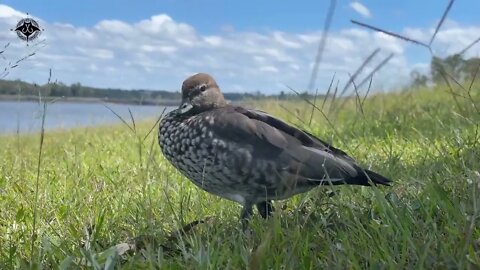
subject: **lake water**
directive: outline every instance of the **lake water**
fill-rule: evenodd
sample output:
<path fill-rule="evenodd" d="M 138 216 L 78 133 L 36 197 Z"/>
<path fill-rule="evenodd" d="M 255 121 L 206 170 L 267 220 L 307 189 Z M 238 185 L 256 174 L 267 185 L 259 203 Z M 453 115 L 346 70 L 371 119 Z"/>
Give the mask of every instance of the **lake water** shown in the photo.
<path fill-rule="evenodd" d="M 122 123 L 119 118 L 101 103 L 82 103 L 56 102 L 58 103 L 48 104 L 46 113 L 45 126 L 45 130 L 91 126 L 116 123 Z M 0 101 L 0 134 L 7 134 L 16 133 L 18 129 L 20 133 L 27 133 L 40 131 L 41 126 L 43 106 L 37 102 L 21 101 Z M 148 119 L 158 119 L 165 106 L 145 106 L 118 104 L 108 104 L 104 104 L 109 107 L 118 114 L 131 125 L 131 119 L 128 110 L 129 108 L 133 116 L 136 121 Z M 173 107 L 167 107 L 166 112 L 175 108 Z"/>

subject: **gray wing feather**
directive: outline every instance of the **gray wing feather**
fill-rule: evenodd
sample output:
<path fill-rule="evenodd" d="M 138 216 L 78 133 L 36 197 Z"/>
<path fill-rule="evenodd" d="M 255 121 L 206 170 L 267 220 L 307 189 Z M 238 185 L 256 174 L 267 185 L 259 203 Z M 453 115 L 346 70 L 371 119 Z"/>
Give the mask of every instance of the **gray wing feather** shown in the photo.
<path fill-rule="evenodd" d="M 308 135 L 278 119 L 274 118 L 263 112 L 248 111 L 240 107 L 233 107 L 233 109 L 221 115 L 221 120 L 222 124 L 217 131 L 225 138 L 229 138 L 238 142 L 252 145 L 254 149 L 254 158 L 261 159 L 269 159 L 276 158 L 281 169 L 302 178 L 312 181 L 322 181 L 326 179 L 343 179 L 356 176 L 357 172 L 351 158 L 347 159 L 343 157 L 344 152 L 341 152 L 342 155 L 337 155 L 327 147 Z"/>

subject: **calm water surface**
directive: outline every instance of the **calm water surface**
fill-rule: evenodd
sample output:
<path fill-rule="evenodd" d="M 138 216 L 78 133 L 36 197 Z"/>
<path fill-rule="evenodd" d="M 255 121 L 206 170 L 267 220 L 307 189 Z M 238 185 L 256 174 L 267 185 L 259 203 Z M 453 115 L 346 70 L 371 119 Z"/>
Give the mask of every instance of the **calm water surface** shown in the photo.
<path fill-rule="evenodd" d="M 116 116 L 101 103 L 76 103 L 59 102 L 47 105 L 45 124 L 45 129 L 49 130 L 100 125 L 104 124 L 121 123 L 117 116 Z M 40 130 L 42 118 L 43 106 L 37 102 L 19 101 L 0 101 L 0 134 L 9 134 L 18 132 L 23 133 L 36 132 Z M 106 104 L 130 124 L 131 120 L 128 109 L 130 109 L 136 121 L 148 119 L 158 119 L 165 106 L 146 106 L 115 104 Z M 167 112 L 175 108 L 173 107 L 167 107 Z"/>

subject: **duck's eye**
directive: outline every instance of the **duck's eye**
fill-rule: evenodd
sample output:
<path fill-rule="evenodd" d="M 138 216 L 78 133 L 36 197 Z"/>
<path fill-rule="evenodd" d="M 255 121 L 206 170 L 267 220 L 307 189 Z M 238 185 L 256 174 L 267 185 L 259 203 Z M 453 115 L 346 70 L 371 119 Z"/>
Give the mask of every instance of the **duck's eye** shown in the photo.
<path fill-rule="evenodd" d="M 201 85 L 199 89 L 200 89 L 201 93 L 202 92 L 206 91 L 207 87 L 207 85 L 203 84 L 205 85 Z"/>

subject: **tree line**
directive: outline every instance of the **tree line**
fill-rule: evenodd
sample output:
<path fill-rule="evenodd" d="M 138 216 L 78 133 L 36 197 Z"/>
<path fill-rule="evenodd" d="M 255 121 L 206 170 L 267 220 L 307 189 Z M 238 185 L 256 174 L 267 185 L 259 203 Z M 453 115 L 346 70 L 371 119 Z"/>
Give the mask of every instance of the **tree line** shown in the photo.
<path fill-rule="evenodd" d="M 467 59 L 464 58 L 462 54 L 454 54 L 444 58 L 436 57 L 437 56 L 432 57 L 430 64 L 430 74 L 422 74 L 417 71 L 411 72 L 412 86 L 417 87 L 425 87 L 430 83 L 437 84 L 441 84 L 445 83 L 445 79 L 453 79 L 459 82 L 471 81 L 474 80 L 479 72 L 480 64 L 480 58 L 475 57 Z"/>
<path fill-rule="evenodd" d="M 40 85 L 30 83 L 19 80 L 8 80 L 0 79 L 0 99 L 19 97 L 23 99 L 36 99 L 40 94 L 42 97 L 53 98 L 63 97 L 77 99 L 100 99 L 105 101 L 121 103 L 142 104 L 151 104 L 176 105 L 181 98 L 180 91 L 152 90 L 129 90 L 110 88 L 98 88 L 89 86 L 85 86 L 80 83 L 74 83 L 69 85 L 59 82 Z M 479 71 L 480 65 L 480 58 L 474 58 L 464 59 L 462 54 L 455 54 L 444 58 L 434 56 L 431 60 L 429 74 L 423 74 L 417 71 L 411 72 L 411 87 L 427 87 L 430 83 L 437 84 L 441 84 L 445 83 L 445 78 L 449 77 L 461 82 L 474 79 Z M 285 93 L 283 90 L 278 94 L 267 95 L 257 91 L 253 93 L 224 93 L 226 99 L 233 101 L 239 101 L 247 99 L 252 99 L 256 100 L 260 99 L 271 98 L 282 100 L 301 99 L 311 99 L 315 97 L 311 94 L 304 90 L 300 95 L 290 92 Z M 325 96 L 320 95 L 316 98 L 322 98 Z"/>
<path fill-rule="evenodd" d="M 129 90 L 109 88 L 97 88 L 83 85 L 80 83 L 74 83 L 69 85 L 59 82 L 40 85 L 30 83 L 19 80 L 0 80 L 0 100 L 2 96 L 16 97 L 35 99 L 39 96 L 50 98 L 56 98 L 61 97 L 81 99 L 96 99 L 113 102 L 122 103 L 140 104 L 147 105 L 152 104 L 177 105 L 181 97 L 180 91 L 152 90 Z M 294 94 L 286 95 L 283 91 L 278 95 L 266 95 L 258 91 L 254 93 L 224 93 L 226 99 L 233 101 L 238 101 L 248 99 L 279 98 L 280 99 L 294 98 Z M 309 95 L 304 93 L 303 95 Z"/>
<path fill-rule="evenodd" d="M 180 99 L 180 95 L 179 92 L 141 90 L 127 90 L 108 88 L 110 89 L 104 89 L 81 85 L 80 83 L 76 83 L 69 85 L 60 82 L 41 85 L 33 84 L 19 80 L 0 80 L 0 95 L 31 97 L 37 97 L 40 95 L 43 97 L 50 97 L 87 98 L 91 98 L 121 102 L 143 104 L 158 101 L 171 101 Z"/>

